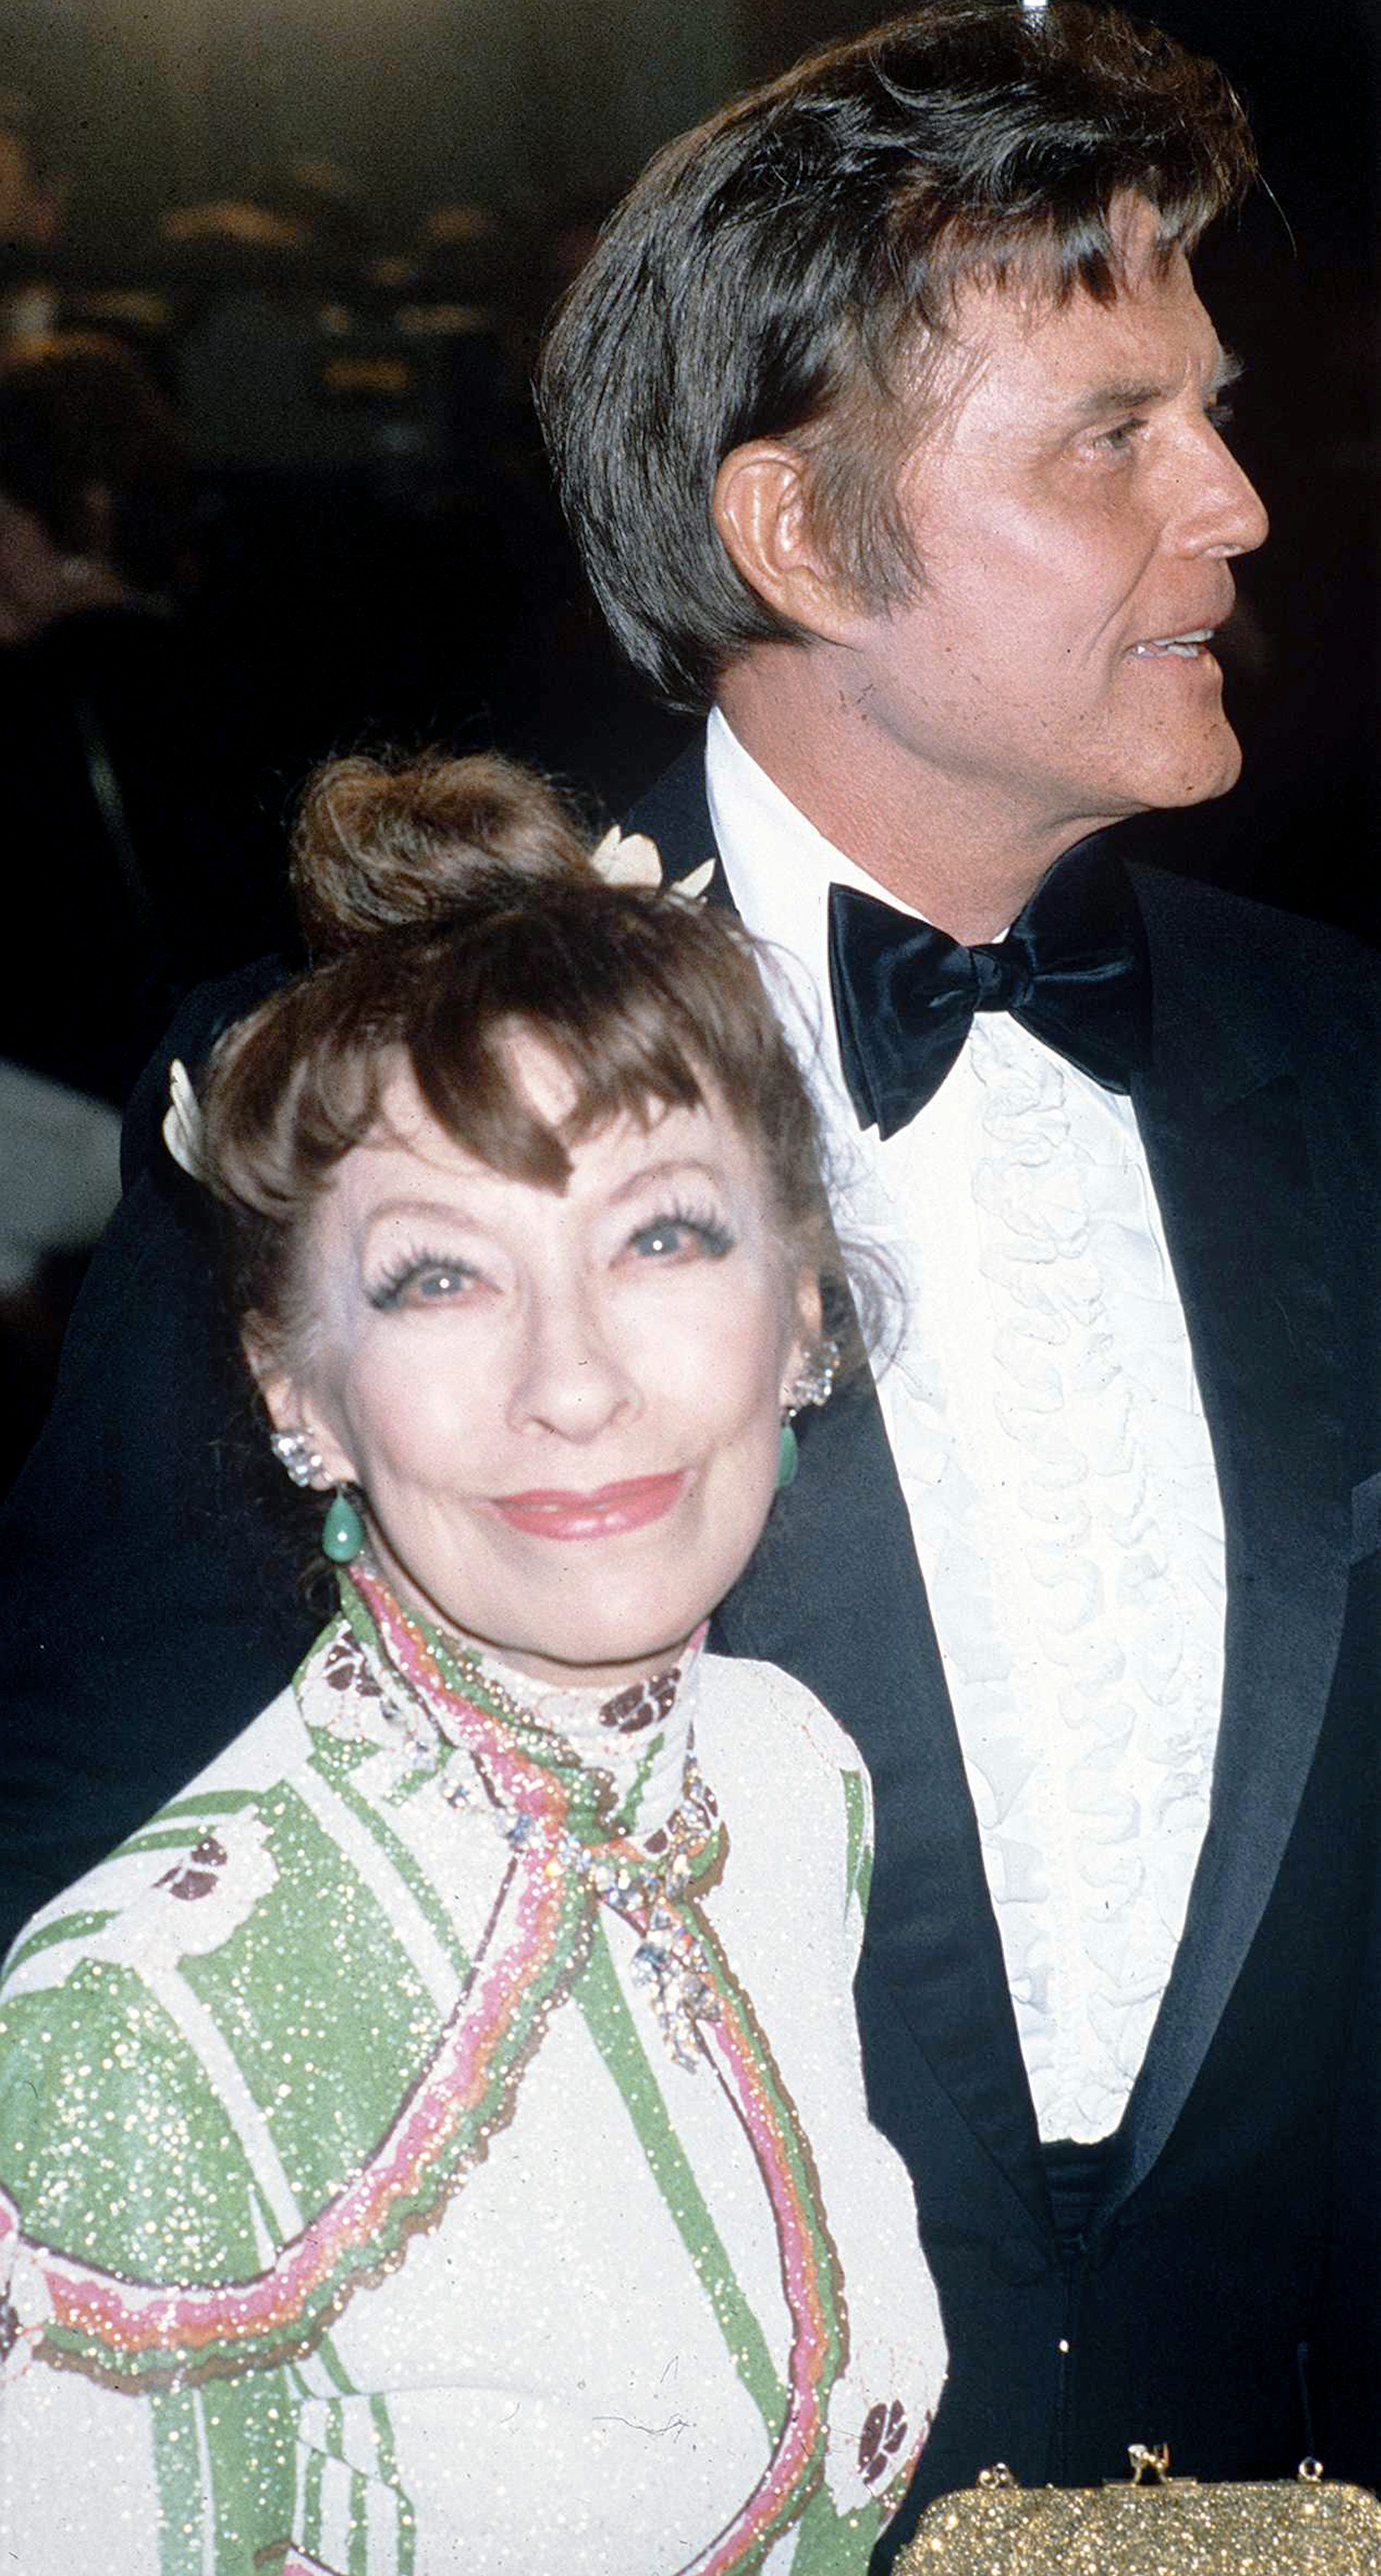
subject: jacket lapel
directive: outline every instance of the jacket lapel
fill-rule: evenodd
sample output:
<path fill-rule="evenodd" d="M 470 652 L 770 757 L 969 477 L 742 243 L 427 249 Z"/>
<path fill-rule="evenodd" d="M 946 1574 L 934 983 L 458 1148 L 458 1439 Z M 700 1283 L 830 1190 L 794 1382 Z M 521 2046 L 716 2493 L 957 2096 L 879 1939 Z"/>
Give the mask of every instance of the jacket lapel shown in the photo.
<path fill-rule="evenodd" d="M 1036 2127 L 957 1733 L 906 1510 L 875 1393 L 868 1383 L 800 1422 L 801 1464 L 796 1484 L 779 1502 L 757 1556 L 713 1624 L 713 1641 L 728 1652 L 771 1660 L 801 1679 L 854 1738 L 866 1759 L 875 1792 L 876 1846 L 865 1955 L 943 2089 L 1014 2188 L 1042 2236 L 1050 2221 Z M 637 804 L 627 825 L 657 842 L 666 876 L 674 881 L 716 857 L 707 900 L 730 901 L 705 796 L 703 750 L 698 744 Z"/>
<path fill-rule="evenodd" d="M 732 901 L 713 832 L 706 791 L 704 737 L 698 738 L 639 800 L 627 818 L 627 832 L 652 838 L 661 856 L 664 879 L 677 882 L 713 858 L 714 873 L 705 899 L 726 904 Z"/>
<path fill-rule="evenodd" d="M 1184 1935 L 1124 2125 L 1120 2198 L 1149 2172 L 1188 2097 L 1266 1907 L 1294 1826 L 1328 1700 L 1346 1605 L 1351 1532 L 1342 1357 L 1296 1077 L 1275 1052 L 1235 1050 L 1231 1026 L 1197 1002 L 1160 1053 L 1157 1076 L 1134 1093 L 1209 1422 L 1227 1530 L 1225 1680 L 1210 1822 L 1192 1889 Z M 1176 964 L 1167 955 L 1155 960 L 1157 1022 L 1173 1017 Z"/>
<path fill-rule="evenodd" d="M 876 1844 L 861 1993 L 866 2037 L 866 1982 L 876 1974 L 935 2078 L 999 2168 L 1008 2173 L 1033 2223 L 1043 2232 L 1050 2224 L 1035 2123 L 958 1739 L 907 1513 L 871 1383 L 841 1394 L 801 1428 L 801 1473 L 778 1505 L 758 1553 L 711 1632 L 729 1652 L 773 1660 L 805 1682 L 859 1745 L 869 1768 L 875 1798 Z"/>

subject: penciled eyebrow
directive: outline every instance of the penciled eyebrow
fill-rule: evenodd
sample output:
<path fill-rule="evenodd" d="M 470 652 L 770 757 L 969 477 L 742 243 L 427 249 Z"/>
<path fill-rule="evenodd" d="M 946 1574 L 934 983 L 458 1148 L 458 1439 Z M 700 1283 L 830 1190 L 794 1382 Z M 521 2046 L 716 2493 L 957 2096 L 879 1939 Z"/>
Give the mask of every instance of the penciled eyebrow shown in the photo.
<path fill-rule="evenodd" d="M 470 1220 L 470 1211 L 453 1199 L 434 1199 L 418 1196 L 391 1200 L 369 1210 L 363 1221 L 366 1234 L 378 1226 L 417 1222 L 466 1222 Z"/>
<path fill-rule="evenodd" d="M 1063 416 L 1069 428 L 1078 429 L 1106 419 L 1139 413 L 1169 399 L 1178 388 L 1164 379 L 1127 380 L 1112 381 L 1090 388 Z M 1207 392 L 1210 401 L 1219 397 L 1243 375 L 1243 361 L 1233 353 L 1220 347 L 1208 377 Z"/>
<path fill-rule="evenodd" d="M 466 1225 L 484 1227 L 485 1211 L 455 1198 L 434 1198 L 419 1194 L 390 1200 L 369 1210 L 362 1227 L 362 1239 L 368 1241 L 378 1229 L 406 1225 Z M 609 1203 L 616 1206 L 637 1196 L 645 1188 L 700 1182 L 723 1188 L 723 1176 L 714 1164 L 692 1157 L 675 1156 L 641 1164 L 609 1192 Z"/>
<path fill-rule="evenodd" d="M 714 1166 L 700 1159 L 679 1156 L 658 1160 L 638 1167 L 610 1193 L 612 1205 L 635 1197 L 644 1187 L 670 1186 L 678 1182 L 696 1179 L 718 1186 L 723 1186 L 722 1176 Z"/>

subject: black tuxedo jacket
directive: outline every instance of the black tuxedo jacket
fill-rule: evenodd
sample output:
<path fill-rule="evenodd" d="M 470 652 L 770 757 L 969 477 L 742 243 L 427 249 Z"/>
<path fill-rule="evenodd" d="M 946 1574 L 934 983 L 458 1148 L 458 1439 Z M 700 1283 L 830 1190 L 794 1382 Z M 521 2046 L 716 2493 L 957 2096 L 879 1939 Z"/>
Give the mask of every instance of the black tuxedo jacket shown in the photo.
<path fill-rule="evenodd" d="M 805 1423 L 800 1474 L 717 1627 L 721 1647 L 778 1661 L 805 1679 L 861 1743 L 876 1787 L 878 1854 L 859 1998 L 872 2111 L 910 2166 L 952 2344 L 951 2380 L 914 2494 L 918 2502 L 1003 2457 L 1025 2478 L 1118 2475 L 1130 2440 L 1170 2441 L 1179 2468 L 1207 2475 L 1287 2473 L 1311 2449 L 1336 2473 L 1381 2478 L 1381 1983 L 1377 1939 L 1381 1787 L 1381 1436 L 1377 1311 L 1381 1267 L 1380 1046 L 1376 961 L 1341 936 L 1148 869 L 1136 869 L 1154 970 L 1154 1067 L 1134 1095 L 1186 1313 L 1222 1489 L 1228 1536 L 1227 1672 L 1211 1815 L 1176 1966 L 1095 2209 L 1078 2245 L 1058 2239 L 953 1720 L 902 1498 L 871 1389 L 841 1397 Z M 277 975 L 271 965 L 192 997 L 136 1098 L 127 1128 L 128 1197 L 97 1259 L 71 1334 L 54 1417 L 4 1515 L 0 1594 L 9 1748 L 3 1785 L 10 1914 L 22 1915 L 173 1791 L 277 1690 L 314 1629 L 241 1468 L 246 1435 L 213 1328 L 204 1206 L 157 1142 L 170 1053 L 193 1063 Z M 681 875 L 714 853 L 697 751 L 630 818 Z"/>
<path fill-rule="evenodd" d="M 1090 2225 L 1077 2247 L 1058 2242 L 959 1745 L 900 1490 L 872 1389 L 805 1418 L 800 1476 L 717 1626 L 721 1646 L 784 1663 L 808 1683 L 862 1745 L 876 1789 L 877 1856 L 858 1994 L 872 2112 L 909 2164 L 952 2343 L 951 2380 L 914 2495 L 937 2494 L 1001 2457 L 1025 2478 L 1092 2479 L 1125 2472 L 1128 2441 L 1168 2440 L 1179 2468 L 1207 2475 L 1289 2474 L 1308 2448 L 1370 2483 L 1381 2477 L 1381 2278 L 1376 2255 L 1381 2034 L 1376 1995 L 1381 1646 L 1381 1061 L 1376 960 L 1334 934 L 1169 875 L 1132 868 L 1153 961 L 1153 1065 L 1133 1094 L 1190 1333 L 1224 1504 L 1229 1556 L 1225 1694 L 1210 1821 L 1177 1961 Z M 631 816 L 678 877 L 714 852 L 700 757 L 689 754 Z"/>

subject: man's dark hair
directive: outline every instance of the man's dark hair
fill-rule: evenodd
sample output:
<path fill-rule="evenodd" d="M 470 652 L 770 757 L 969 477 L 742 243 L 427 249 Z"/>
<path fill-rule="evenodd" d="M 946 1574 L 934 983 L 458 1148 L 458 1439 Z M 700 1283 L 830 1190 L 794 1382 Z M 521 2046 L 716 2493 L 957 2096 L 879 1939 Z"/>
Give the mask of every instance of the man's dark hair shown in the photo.
<path fill-rule="evenodd" d="M 757 437 L 790 437 L 808 457 L 812 520 L 834 568 L 867 606 L 884 607 L 913 593 L 920 571 L 894 501 L 899 469 L 915 439 L 927 372 L 963 283 L 1031 279 L 1063 302 L 1077 287 L 1108 304 L 1120 283 L 1110 220 L 1115 201 L 1133 191 L 1155 208 L 1161 254 L 1193 249 L 1208 222 L 1244 196 L 1256 166 L 1243 111 L 1223 73 L 1155 29 L 1077 0 L 1026 10 L 1007 0 L 940 0 L 932 9 L 816 55 L 664 149 L 614 215 L 560 314 L 544 361 L 543 417 L 576 538 L 613 633 L 633 663 L 675 704 L 703 704 L 725 665 L 753 642 L 800 635 L 741 579 L 715 530 L 711 506 L 718 467 L 734 448 Z"/>

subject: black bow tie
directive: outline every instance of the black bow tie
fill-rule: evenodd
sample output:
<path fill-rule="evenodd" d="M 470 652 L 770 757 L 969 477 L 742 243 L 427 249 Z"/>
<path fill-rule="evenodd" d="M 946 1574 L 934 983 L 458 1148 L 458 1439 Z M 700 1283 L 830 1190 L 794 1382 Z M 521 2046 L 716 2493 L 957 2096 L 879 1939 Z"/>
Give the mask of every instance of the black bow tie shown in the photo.
<path fill-rule="evenodd" d="M 1141 915 L 1122 863 L 1092 839 L 1057 864 L 1001 942 L 966 948 L 930 925 L 902 915 L 882 901 L 837 885 L 830 890 L 829 963 L 843 1071 L 861 1126 L 876 1125 L 884 1140 L 909 1122 L 937 1090 L 962 1050 L 976 1010 L 1002 1010 L 1105 1087 L 1122 1093 L 1149 1059 L 1149 964 Z"/>

